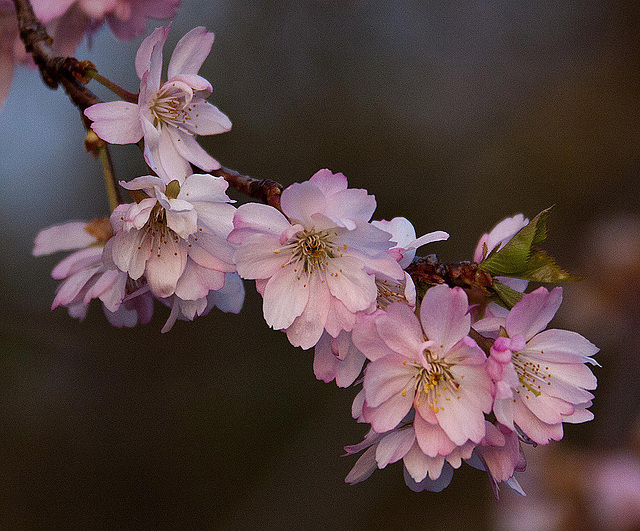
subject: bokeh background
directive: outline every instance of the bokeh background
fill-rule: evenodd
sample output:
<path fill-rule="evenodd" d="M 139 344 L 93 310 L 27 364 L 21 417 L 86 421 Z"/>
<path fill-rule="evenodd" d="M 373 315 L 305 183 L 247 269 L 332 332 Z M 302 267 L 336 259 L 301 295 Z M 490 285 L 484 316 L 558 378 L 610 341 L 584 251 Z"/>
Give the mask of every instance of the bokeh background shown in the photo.
<path fill-rule="evenodd" d="M 257 177 L 273 178 L 288 186 L 325 167 L 345 173 L 353 187 L 367 188 L 378 197 L 377 219 L 406 215 L 421 233 L 446 229 L 452 238 L 427 250 L 450 262 L 470 258 L 478 238 L 502 218 L 522 211 L 529 217 L 554 204 L 546 248 L 570 272 L 587 280 L 565 287 L 565 302 L 554 325 L 578 331 L 600 346 L 595 421 L 567 427 L 564 441 L 527 452 L 531 468 L 519 478 L 530 496 L 521 499 L 503 487 L 500 501 L 494 501 L 485 475 L 464 465 L 444 493 L 413 493 L 403 485 L 401 465 L 390 466 L 356 487 L 342 482 L 356 459 L 339 457 L 344 445 L 360 441 L 365 429 L 349 417 L 355 391 L 315 380 L 311 353 L 291 347 L 283 334 L 270 331 L 261 318 L 261 299 L 248 282 L 245 308 L 239 316 L 215 312 L 192 323 L 178 322 L 170 334 L 159 334 L 168 310 L 157 306 L 153 323 L 127 331 L 111 328 L 96 303 L 83 324 L 71 319 L 63 309 L 48 311 L 57 284 L 48 275 L 60 256 L 34 259 L 30 254 L 36 232 L 54 223 L 109 215 L 100 166 L 83 151 L 83 130 L 76 111 L 61 93 L 46 89 L 35 72 L 20 67 L 0 115 L 0 290 L 0 527 L 10 529 L 98 528 L 217 529 L 481 529 L 555 530 L 640 529 L 640 442 L 639 405 L 640 153 L 640 14 L 636 1 L 531 2 L 523 0 L 445 2 L 356 0 L 184 0 L 166 46 L 167 51 L 193 26 L 204 25 L 217 34 L 213 49 L 201 72 L 216 88 L 211 100 L 234 121 L 231 133 L 201 139 L 201 144 L 225 165 Z M 105 29 L 78 50 L 77 57 L 94 61 L 102 73 L 135 93 L 137 89 L 133 60 L 140 41 L 120 43 Z M 119 178 L 127 179 L 146 173 L 136 148 L 113 148 Z M 92 87 L 102 98 L 113 99 L 100 87 Z"/>

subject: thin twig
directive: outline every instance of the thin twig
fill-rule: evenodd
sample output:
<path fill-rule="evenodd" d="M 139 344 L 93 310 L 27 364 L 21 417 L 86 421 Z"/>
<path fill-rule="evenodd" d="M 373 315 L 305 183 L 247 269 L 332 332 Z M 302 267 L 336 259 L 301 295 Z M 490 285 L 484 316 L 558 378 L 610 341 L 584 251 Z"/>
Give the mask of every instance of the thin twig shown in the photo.
<path fill-rule="evenodd" d="M 264 202 L 280 210 L 280 197 L 284 187 L 278 182 L 268 179 L 256 179 L 225 167 L 210 172 L 216 176 L 223 177 L 233 188 L 246 195 Z"/>
<path fill-rule="evenodd" d="M 106 143 L 99 148 L 100 159 L 102 164 L 109 201 L 111 211 L 113 211 L 118 205 L 123 203 L 119 187 L 115 175 L 112 159 Z"/>

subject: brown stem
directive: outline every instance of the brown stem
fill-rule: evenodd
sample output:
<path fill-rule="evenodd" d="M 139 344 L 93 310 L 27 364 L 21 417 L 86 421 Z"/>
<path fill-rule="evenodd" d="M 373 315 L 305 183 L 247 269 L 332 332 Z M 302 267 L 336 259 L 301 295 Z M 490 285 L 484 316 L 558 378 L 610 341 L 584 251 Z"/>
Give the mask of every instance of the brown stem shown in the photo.
<path fill-rule="evenodd" d="M 283 186 L 278 182 L 268 179 L 256 179 L 225 167 L 210 172 L 216 176 L 222 177 L 228 182 L 231 187 L 248 196 L 266 203 L 280 210 L 280 196 L 283 190 Z"/>
<path fill-rule="evenodd" d="M 425 286 L 437 284 L 446 284 L 452 287 L 461 287 L 467 289 L 473 289 L 485 292 L 493 286 L 493 279 L 489 274 L 479 269 L 477 263 L 467 262 L 462 262 L 450 264 L 446 264 L 440 263 L 435 255 L 429 255 L 425 257 L 416 257 L 406 270 L 411 276 L 417 286 Z"/>
<path fill-rule="evenodd" d="M 26 51 L 31 54 L 41 73 L 43 81 L 49 88 L 56 89 L 61 84 L 72 102 L 78 107 L 81 113 L 88 107 L 101 101 L 93 93 L 77 81 L 83 78 L 85 70 L 90 63 L 86 62 L 81 62 L 74 58 L 65 58 L 56 55 L 51 48 L 52 39 L 47 33 L 45 27 L 35 15 L 29 0 L 14 0 L 21 39 L 25 45 Z M 85 126 L 89 123 L 85 120 Z"/>

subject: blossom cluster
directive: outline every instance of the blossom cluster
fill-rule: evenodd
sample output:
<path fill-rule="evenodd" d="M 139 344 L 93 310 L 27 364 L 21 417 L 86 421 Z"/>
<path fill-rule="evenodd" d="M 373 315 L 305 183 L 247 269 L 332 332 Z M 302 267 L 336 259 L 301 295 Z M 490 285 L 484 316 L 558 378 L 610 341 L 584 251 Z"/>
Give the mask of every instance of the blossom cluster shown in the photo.
<path fill-rule="evenodd" d="M 418 237 L 411 222 L 404 217 L 375 221 L 376 198 L 364 189 L 349 188 L 346 176 L 324 169 L 282 191 L 277 205 L 249 202 L 236 208 L 227 194 L 229 182 L 213 173 L 222 166 L 198 144 L 197 136 L 223 133 L 232 129 L 229 118 L 208 101 L 213 86 L 197 73 L 211 50 L 215 36 L 199 26 L 180 39 L 168 64 L 167 81 L 162 81 L 163 47 L 170 28 L 159 28 L 143 41 L 134 61 L 140 84 L 137 102 L 119 101 L 95 104 L 84 111 L 96 135 L 109 144 L 142 143 L 150 174 L 119 182 L 134 201 L 116 206 L 108 219 L 70 222 L 45 229 L 36 237 L 34 255 L 74 251 L 54 268 L 52 276 L 61 281 L 52 307 L 65 306 L 73 317 L 84 318 L 91 300 L 99 299 L 111 324 L 128 327 L 151 320 L 155 298 L 172 308 L 163 333 L 179 319 L 192 320 L 216 307 L 227 312 L 240 313 L 244 298 L 243 279 L 253 281 L 263 300 L 264 319 L 271 328 L 285 332 L 292 346 L 315 350 L 313 368 L 317 378 L 343 387 L 362 386 L 351 408 L 354 419 L 371 426 L 362 443 L 345 447 L 348 455 L 364 451 L 345 480 L 350 483 L 362 482 L 376 470 L 402 459 L 405 480 L 410 489 L 438 491 L 446 487 L 463 461 L 486 472 L 496 496 L 501 482 L 522 494 L 515 475 L 526 467 L 521 444 L 544 445 L 563 437 L 563 424 L 588 421 L 596 380 L 589 367 L 598 348 L 576 332 L 547 328 L 562 302 L 562 289 L 541 287 L 525 294 L 530 280 L 556 282 L 569 276 L 533 245 L 544 240 L 546 211 L 530 221 L 521 214 L 505 220 L 480 239 L 473 258 L 473 278 L 463 282 L 437 268 L 432 276 L 421 276 L 415 250 L 427 244 L 448 239 L 448 233 L 439 230 Z"/>

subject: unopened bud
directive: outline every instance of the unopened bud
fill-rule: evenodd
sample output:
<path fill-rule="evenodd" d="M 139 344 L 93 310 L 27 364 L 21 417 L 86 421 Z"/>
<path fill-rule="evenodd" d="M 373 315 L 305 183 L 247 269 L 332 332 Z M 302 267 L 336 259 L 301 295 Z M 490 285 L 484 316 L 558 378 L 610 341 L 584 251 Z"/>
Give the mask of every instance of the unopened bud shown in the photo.
<path fill-rule="evenodd" d="M 95 158 L 99 157 L 99 152 L 100 148 L 104 146 L 105 142 L 101 139 L 99 137 L 93 130 L 88 130 L 85 140 L 85 149 Z"/>

